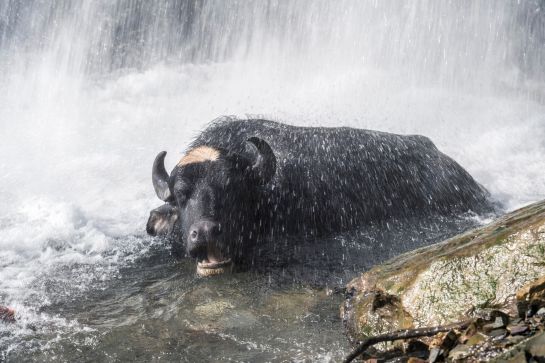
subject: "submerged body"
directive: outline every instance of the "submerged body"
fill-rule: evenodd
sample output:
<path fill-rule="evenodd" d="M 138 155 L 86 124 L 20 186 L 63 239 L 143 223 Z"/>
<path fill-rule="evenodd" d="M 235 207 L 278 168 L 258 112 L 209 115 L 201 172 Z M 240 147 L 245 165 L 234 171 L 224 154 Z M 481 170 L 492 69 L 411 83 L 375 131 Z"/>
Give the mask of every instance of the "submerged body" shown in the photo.
<path fill-rule="evenodd" d="M 154 183 L 158 196 L 170 204 L 159 213 L 156 209 L 154 221 L 163 221 L 155 227 L 148 222 L 148 233 L 159 235 L 167 225 L 170 234 L 175 229 L 179 241 L 185 244 L 189 254 L 202 262 L 201 267 L 210 263 L 211 270 L 221 273 L 220 264 L 232 259 L 240 261 L 244 259 L 245 247 L 279 236 L 317 237 L 350 230 L 371 222 L 430 214 L 447 215 L 469 212 L 482 213 L 492 210 L 487 193 L 459 164 L 438 150 L 428 138 L 416 135 L 399 135 L 375 131 L 347 128 L 297 127 L 266 120 L 239 120 L 226 118 L 213 123 L 196 138 L 185 155 L 169 176 L 163 166 L 164 152 L 159 154 L 154 165 Z"/>

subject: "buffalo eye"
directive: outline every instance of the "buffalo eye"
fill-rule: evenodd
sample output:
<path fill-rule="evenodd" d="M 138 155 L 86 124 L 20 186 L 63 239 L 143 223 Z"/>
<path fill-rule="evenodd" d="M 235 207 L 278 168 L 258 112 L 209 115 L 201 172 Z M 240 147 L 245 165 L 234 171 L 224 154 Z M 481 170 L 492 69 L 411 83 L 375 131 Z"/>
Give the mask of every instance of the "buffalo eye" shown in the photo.
<path fill-rule="evenodd" d="M 182 180 L 178 181 L 174 184 L 174 193 L 178 202 L 179 205 L 184 204 L 187 200 L 189 197 L 191 193 L 191 189 L 190 184 Z"/>

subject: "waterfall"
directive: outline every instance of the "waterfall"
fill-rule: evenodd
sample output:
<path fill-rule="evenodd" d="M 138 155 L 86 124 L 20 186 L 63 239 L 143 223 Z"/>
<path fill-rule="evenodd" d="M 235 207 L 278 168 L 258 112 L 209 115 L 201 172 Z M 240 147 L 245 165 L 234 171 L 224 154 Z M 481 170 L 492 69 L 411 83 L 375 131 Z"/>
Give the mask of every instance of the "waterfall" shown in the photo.
<path fill-rule="evenodd" d="M 347 126 L 429 136 L 438 148 L 459 162 L 509 210 L 545 198 L 545 2 L 541 0 L 411 0 L 230 0 L 1 0 L 0 5 L 0 197 L 0 303 L 35 312 L 55 301 L 74 300 L 94 289 L 98 291 L 125 265 L 148 252 L 155 242 L 145 236 L 145 223 L 150 210 L 160 205 L 151 186 L 151 165 L 160 150 L 167 150 L 167 169 L 175 164 L 190 141 L 211 120 L 222 115 L 260 115 L 297 125 Z"/>
<path fill-rule="evenodd" d="M 519 90 L 529 82 L 544 82 L 545 6 L 542 1 L 481 1 L 419 0 L 402 3 L 398 1 L 363 1 L 343 0 L 333 3 L 323 0 L 269 1 L 169 0 L 153 2 L 143 0 L 89 1 L 36 1 L 6 0 L 0 7 L 0 47 L 4 64 L 28 69 L 47 62 L 57 71 L 89 75 L 105 75 L 121 69 L 144 70 L 158 63 L 179 64 L 200 64 L 209 62 L 248 61 L 297 69 L 311 64 L 318 68 L 339 67 L 376 68 L 404 75 L 412 82 L 436 82 L 443 86 L 506 87 Z"/>

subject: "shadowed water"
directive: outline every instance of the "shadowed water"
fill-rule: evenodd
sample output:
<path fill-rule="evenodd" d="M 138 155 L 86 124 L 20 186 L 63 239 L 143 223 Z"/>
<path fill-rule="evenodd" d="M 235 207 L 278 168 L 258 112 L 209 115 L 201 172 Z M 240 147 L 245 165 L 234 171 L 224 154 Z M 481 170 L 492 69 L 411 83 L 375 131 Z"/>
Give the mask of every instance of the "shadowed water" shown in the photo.
<path fill-rule="evenodd" d="M 391 221 L 387 224 L 369 226 L 360 232 L 313 241 L 277 240 L 274 244 L 259 246 L 253 257 L 255 263 L 250 270 L 208 278 L 200 278 L 195 273 L 195 261 L 173 258 L 166 242 L 133 236 L 132 241 L 144 251 L 133 256 L 122 256 L 123 263 L 101 266 L 90 263 L 57 263 L 54 269 L 37 278 L 28 287 L 33 293 L 22 301 L 19 319 L 15 324 L 0 328 L 0 335 L 4 357 L 10 361 L 149 361 L 156 360 L 179 361 L 339 361 L 349 349 L 341 328 L 339 307 L 345 293 L 336 291 L 361 271 L 400 253 L 447 237 L 478 223 L 477 219 L 466 217 L 454 220 L 445 218 L 416 220 L 409 222 Z M 47 303 L 36 301 L 36 297 L 47 298 Z M 52 245 L 55 250 L 62 250 L 62 246 Z M 106 253 L 99 257 L 106 259 L 111 256 Z"/>

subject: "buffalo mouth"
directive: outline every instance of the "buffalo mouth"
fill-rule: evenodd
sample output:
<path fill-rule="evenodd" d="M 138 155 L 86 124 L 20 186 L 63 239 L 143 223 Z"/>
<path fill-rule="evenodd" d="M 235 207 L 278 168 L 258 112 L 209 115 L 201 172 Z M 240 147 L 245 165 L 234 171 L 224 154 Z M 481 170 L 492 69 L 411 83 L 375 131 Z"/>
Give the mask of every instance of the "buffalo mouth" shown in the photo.
<path fill-rule="evenodd" d="M 227 272 L 231 272 L 233 265 L 231 258 L 224 257 L 220 251 L 212 246 L 208 246 L 207 251 L 207 257 L 197 262 L 197 274 L 201 276 L 208 276 L 219 275 Z"/>

